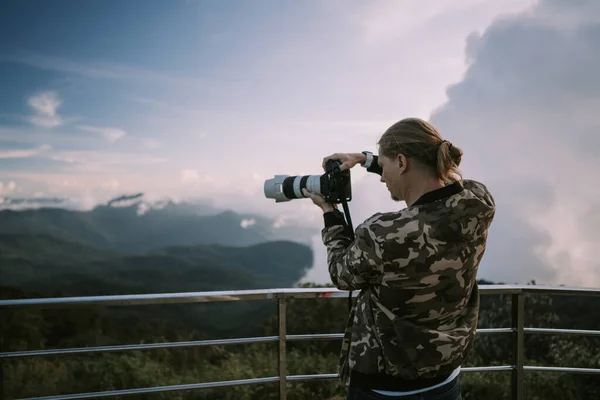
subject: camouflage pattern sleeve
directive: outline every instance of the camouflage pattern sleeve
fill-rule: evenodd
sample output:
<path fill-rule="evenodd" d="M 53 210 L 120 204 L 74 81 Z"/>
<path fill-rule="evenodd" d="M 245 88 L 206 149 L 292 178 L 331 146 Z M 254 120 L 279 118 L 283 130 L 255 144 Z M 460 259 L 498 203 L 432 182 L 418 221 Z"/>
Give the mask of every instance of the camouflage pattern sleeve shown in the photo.
<path fill-rule="evenodd" d="M 332 281 L 339 290 L 357 290 L 380 283 L 383 275 L 382 256 L 382 248 L 371 228 L 370 219 L 357 227 L 354 240 L 351 239 L 346 225 L 342 224 L 327 226 L 322 230 L 322 236 L 323 242 L 327 248 L 327 256 L 329 273 Z"/>

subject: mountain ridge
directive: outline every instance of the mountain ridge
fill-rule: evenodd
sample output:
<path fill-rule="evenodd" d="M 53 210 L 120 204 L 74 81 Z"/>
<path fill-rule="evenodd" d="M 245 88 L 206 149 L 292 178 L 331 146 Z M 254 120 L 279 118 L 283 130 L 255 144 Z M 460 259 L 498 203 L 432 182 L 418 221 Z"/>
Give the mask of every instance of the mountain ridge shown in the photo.
<path fill-rule="evenodd" d="M 316 232 L 306 227 L 289 225 L 281 227 L 276 219 L 249 213 L 238 213 L 231 210 L 209 210 L 210 206 L 196 206 L 185 203 L 163 202 L 157 207 L 145 206 L 138 195 L 124 196 L 111 200 L 110 204 L 100 205 L 86 211 L 53 207 L 33 208 L 20 210 L 0 209 L 0 234 L 47 234 L 67 241 L 125 253 L 144 252 L 168 246 L 189 246 L 204 243 L 242 246 L 283 239 L 308 244 Z"/>
<path fill-rule="evenodd" d="M 39 292 L 60 292 L 64 295 L 97 295 L 149 292 L 243 289 L 279 286 L 291 286 L 301 279 L 313 262 L 312 249 L 306 245 L 284 240 L 241 246 L 199 244 L 194 246 L 170 246 L 143 253 L 124 254 L 67 241 L 48 235 L 0 234 L 0 273 L 4 285 L 18 287 L 24 290 Z"/>

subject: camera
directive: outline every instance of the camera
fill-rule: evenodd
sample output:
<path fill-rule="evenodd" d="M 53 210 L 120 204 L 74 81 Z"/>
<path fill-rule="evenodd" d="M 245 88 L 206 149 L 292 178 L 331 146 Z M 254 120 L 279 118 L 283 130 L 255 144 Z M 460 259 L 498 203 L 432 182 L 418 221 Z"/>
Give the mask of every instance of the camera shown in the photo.
<path fill-rule="evenodd" d="M 328 203 L 335 204 L 351 201 L 351 184 L 350 169 L 342 171 L 340 169 L 341 162 L 336 160 L 327 160 L 325 168 L 325 173 L 321 175 L 289 176 L 290 175 L 275 175 L 273 179 L 266 180 L 264 184 L 264 193 L 267 198 L 275 199 L 277 203 L 305 197 L 301 191 L 306 188 L 310 192 L 319 194 L 325 198 Z"/>

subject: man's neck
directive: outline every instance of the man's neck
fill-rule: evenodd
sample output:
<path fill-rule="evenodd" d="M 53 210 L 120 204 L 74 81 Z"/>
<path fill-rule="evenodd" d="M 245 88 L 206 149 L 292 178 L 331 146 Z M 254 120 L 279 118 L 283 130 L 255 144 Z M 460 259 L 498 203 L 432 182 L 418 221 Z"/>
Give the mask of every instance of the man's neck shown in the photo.
<path fill-rule="evenodd" d="M 406 203 L 408 207 L 412 206 L 420 197 L 426 193 L 442 188 L 445 186 L 442 181 L 435 179 L 429 178 L 420 181 L 416 184 L 408 188 L 407 192 L 404 198 Z"/>

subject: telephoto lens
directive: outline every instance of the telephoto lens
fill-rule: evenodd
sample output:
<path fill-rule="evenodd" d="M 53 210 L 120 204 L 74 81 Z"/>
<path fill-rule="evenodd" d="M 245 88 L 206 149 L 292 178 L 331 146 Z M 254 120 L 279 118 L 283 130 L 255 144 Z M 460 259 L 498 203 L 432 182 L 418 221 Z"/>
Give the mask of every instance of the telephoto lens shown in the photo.
<path fill-rule="evenodd" d="M 341 162 L 334 160 L 329 160 L 326 164 L 326 172 L 322 175 L 288 176 L 290 175 L 275 175 L 273 179 L 266 180 L 264 184 L 264 193 L 267 198 L 275 199 L 276 202 L 283 202 L 295 199 L 306 198 L 301 191 L 306 188 L 309 192 L 321 195 L 330 203 L 338 203 L 351 200 L 351 187 L 350 170 L 340 171 Z"/>
<path fill-rule="evenodd" d="M 305 198 L 302 192 L 302 189 L 306 189 L 310 192 L 319 194 L 323 194 L 321 190 L 321 175 L 290 176 L 288 175 L 275 175 L 274 178 L 266 180 L 264 184 L 264 193 L 267 198 L 274 199 L 277 203 L 288 201 L 295 199 Z"/>

